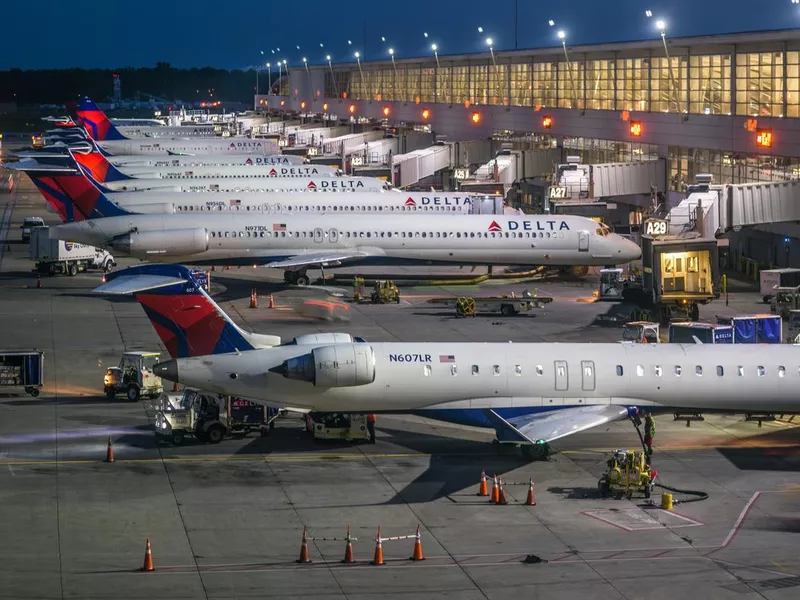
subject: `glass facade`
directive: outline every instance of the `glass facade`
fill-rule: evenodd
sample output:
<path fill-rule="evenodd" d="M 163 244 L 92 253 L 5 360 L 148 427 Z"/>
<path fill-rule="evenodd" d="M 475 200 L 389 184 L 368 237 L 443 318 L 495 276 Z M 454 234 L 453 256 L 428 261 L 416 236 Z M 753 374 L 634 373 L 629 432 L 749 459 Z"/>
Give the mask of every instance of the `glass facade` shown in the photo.
<path fill-rule="evenodd" d="M 324 91 L 327 98 L 344 97 L 365 100 L 508 106 L 541 108 L 546 107 L 673 113 L 679 110 L 693 114 L 800 118 L 800 50 L 693 54 L 690 47 L 685 55 L 666 56 L 655 50 L 647 51 L 641 56 L 624 57 L 614 52 L 594 59 L 591 55 L 567 62 L 558 56 L 503 59 L 498 55 L 493 59 L 435 63 L 427 60 L 421 64 L 371 65 L 364 63 L 358 68 L 326 70 Z"/>
<path fill-rule="evenodd" d="M 672 190 L 683 191 L 684 185 L 694 183 L 697 174 L 712 174 L 714 183 L 728 183 L 732 184 L 795 180 L 800 178 L 800 159 L 796 158 L 733 154 L 729 152 L 670 146 L 668 150 L 670 174 L 669 184 Z"/>

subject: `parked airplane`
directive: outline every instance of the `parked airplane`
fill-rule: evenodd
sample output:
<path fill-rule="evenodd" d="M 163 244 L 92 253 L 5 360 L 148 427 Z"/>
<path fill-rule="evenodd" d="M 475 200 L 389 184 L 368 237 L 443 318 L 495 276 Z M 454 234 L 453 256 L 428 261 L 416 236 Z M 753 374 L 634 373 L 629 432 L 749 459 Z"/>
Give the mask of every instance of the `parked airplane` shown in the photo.
<path fill-rule="evenodd" d="M 68 152 L 77 163 L 96 180 L 109 189 L 120 189 L 131 181 L 134 185 L 139 179 L 157 179 L 175 181 L 216 179 L 236 179 L 245 180 L 278 177 L 284 178 L 289 177 L 336 177 L 341 175 L 341 170 L 332 166 L 324 165 L 254 165 L 216 166 L 179 167 L 139 168 L 140 174 L 135 174 L 137 168 L 131 167 L 124 173 L 107 160 L 101 153 L 94 151 L 86 152 L 69 147 Z"/>
<path fill-rule="evenodd" d="M 286 405 L 322 412 L 411 412 L 425 417 L 467 425 L 494 429 L 500 442 L 520 444 L 524 453 L 532 458 L 544 443 L 633 415 L 638 409 L 778 413 L 800 413 L 796 391 L 800 378 L 800 349 L 791 345 L 769 345 L 751 348 L 727 344 L 708 349 L 699 344 L 542 343 L 372 343 L 344 334 L 311 334 L 283 344 L 279 337 L 242 331 L 196 283 L 187 269 L 181 265 L 148 264 L 110 273 L 96 293 L 135 295 L 173 359 L 155 365 L 154 372 L 164 379 L 213 392 L 248 398 L 272 405 Z"/>
<path fill-rule="evenodd" d="M 501 196 L 417 192 L 405 193 L 388 193 L 379 192 L 338 195 L 334 194 L 301 194 L 290 192 L 264 193 L 247 192 L 234 194 L 222 192 L 176 192 L 156 190 L 152 191 L 118 192 L 108 194 L 103 201 L 85 205 L 82 198 L 94 198 L 98 189 L 103 189 L 92 177 L 73 166 L 41 165 L 38 169 L 34 166 L 22 168 L 65 222 L 106 217 L 117 212 L 107 201 L 128 212 L 139 214 L 161 214 L 217 212 L 240 212 L 270 214 L 356 214 L 360 213 L 375 214 L 512 214 L 523 215 L 521 211 L 505 206 Z M 57 190 L 77 204 L 78 212 L 67 213 L 62 202 L 55 203 L 52 190 Z"/>
<path fill-rule="evenodd" d="M 263 265 L 270 268 L 284 269 L 287 283 L 309 284 L 307 268 L 356 264 L 404 265 L 408 264 L 564 266 L 597 266 L 623 264 L 639 258 L 642 252 L 637 245 L 593 220 L 575 215 L 490 216 L 433 214 L 422 220 L 415 214 L 354 216 L 341 214 L 275 216 L 237 213 L 131 214 L 114 205 L 98 190 L 63 190 L 49 184 L 40 188 L 52 206 L 65 205 L 64 212 L 72 211 L 73 198 L 83 215 L 91 215 L 95 209 L 107 217 L 68 223 L 50 228 L 50 237 L 110 249 L 143 259 L 201 265 Z"/>
<path fill-rule="evenodd" d="M 214 123 L 195 124 L 176 126 L 167 126 L 162 123 L 147 125 L 136 120 L 126 119 L 119 123 L 112 122 L 94 102 L 87 98 L 83 98 L 79 103 L 76 111 L 78 123 L 83 126 L 91 137 L 99 142 L 151 137 L 179 139 L 201 137 L 214 138 Z"/>

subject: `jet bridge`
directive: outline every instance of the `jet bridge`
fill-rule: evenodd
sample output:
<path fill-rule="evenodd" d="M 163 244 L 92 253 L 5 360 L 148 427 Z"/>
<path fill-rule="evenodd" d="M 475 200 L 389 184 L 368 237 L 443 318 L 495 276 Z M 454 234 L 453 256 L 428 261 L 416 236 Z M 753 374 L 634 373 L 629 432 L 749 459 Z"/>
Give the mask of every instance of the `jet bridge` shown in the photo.
<path fill-rule="evenodd" d="M 323 141 L 323 147 L 322 152 L 326 155 L 334 155 L 344 157 L 351 153 L 353 149 L 366 143 L 384 138 L 384 132 L 380 130 L 361 132 L 343 135 L 335 138 L 331 138 Z"/>
<path fill-rule="evenodd" d="M 566 164 L 558 164 L 554 180 L 549 196 L 555 199 L 571 199 L 606 198 L 631 195 L 649 195 L 653 188 L 662 193 L 665 189 L 666 163 L 661 159 L 622 163 L 580 164 L 578 156 L 568 156 Z"/>
<path fill-rule="evenodd" d="M 392 165 L 395 187 L 406 187 L 433 175 L 441 170 L 451 168 L 452 144 L 440 144 L 404 154 L 392 156 Z"/>
<path fill-rule="evenodd" d="M 351 149 L 345 159 L 354 167 L 363 166 L 379 166 L 388 165 L 392 156 L 397 154 L 399 146 L 399 138 L 391 137 L 367 142 Z"/>

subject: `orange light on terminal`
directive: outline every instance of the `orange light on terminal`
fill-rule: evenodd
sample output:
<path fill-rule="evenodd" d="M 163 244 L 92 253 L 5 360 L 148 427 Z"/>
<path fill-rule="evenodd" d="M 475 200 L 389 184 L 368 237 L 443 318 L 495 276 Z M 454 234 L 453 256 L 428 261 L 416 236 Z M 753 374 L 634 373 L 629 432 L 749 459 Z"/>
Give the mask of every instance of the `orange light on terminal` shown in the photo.
<path fill-rule="evenodd" d="M 306 107 L 306 102 L 304 101 L 302 101 L 300 107 L 301 105 L 301 110 L 304 110 Z"/>
<path fill-rule="evenodd" d="M 280 102 L 280 106 L 283 107 L 284 107 L 285 103 L 285 100 L 281 100 Z"/>
<path fill-rule="evenodd" d="M 349 105 L 349 112 L 352 114 L 354 114 L 356 109 L 356 107 L 354 104 L 350 104 L 352 105 Z"/>
<path fill-rule="evenodd" d="M 474 124 L 476 124 L 480 123 L 481 119 L 481 114 L 478 112 L 473 112 L 471 116 L 471 119 Z"/>
<path fill-rule="evenodd" d="M 422 113 L 422 117 L 424 120 L 428 120 L 430 116 L 430 110 L 426 108 L 427 109 L 423 109 Z"/>
<path fill-rule="evenodd" d="M 328 110 L 328 103 L 324 103 L 323 106 L 323 110 L 326 111 Z"/>
<path fill-rule="evenodd" d="M 390 107 L 386 106 L 384 107 L 383 108 L 383 115 L 386 117 L 388 117 L 390 113 Z"/>
<path fill-rule="evenodd" d="M 636 137 L 641 137 L 643 130 L 642 123 L 639 121 L 630 121 L 630 132 L 631 136 Z"/>
<path fill-rule="evenodd" d="M 621 119 L 624 123 L 625 122 L 629 121 L 630 117 L 630 112 L 627 110 L 623 110 L 621 113 Z"/>
<path fill-rule="evenodd" d="M 542 127 L 545 129 L 551 129 L 552 127 L 552 117 L 548 116 L 544 116 L 542 119 Z"/>
<path fill-rule="evenodd" d="M 471 102 L 469 100 L 465 100 L 465 104 L 464 102 L 465 108 L 469 108 L 471 106 Z"/>
<path fill-rule="evenodd" d="M 343 99 L 347 99 L 347 92 L 345 91 L 342 92 L 342 97 Z"/>
<path fill-rule="evenodd" d="M 768 129 L 761 129 L 757 130 L 756 141 L 756 146 L 767 148 L 772 147 L 773 138 L 772 135 L 772 130 Z"/>
<path fill-rule="evenodd" d="M 420 104 L 421 100 L 420 96 L 416 96 L 415 99 L 415 104 Z"/>

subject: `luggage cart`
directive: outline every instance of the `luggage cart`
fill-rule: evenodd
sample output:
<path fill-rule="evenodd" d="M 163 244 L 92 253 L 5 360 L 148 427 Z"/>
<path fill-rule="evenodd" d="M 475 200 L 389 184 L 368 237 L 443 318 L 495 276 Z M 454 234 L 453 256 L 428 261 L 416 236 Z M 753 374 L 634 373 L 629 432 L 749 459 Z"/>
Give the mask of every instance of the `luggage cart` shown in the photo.
<path fill-rule="evenodd" d="M 9 350 L 0 352 L 0 389 L 21 388 L 27 393 L 34 397 L 38 396 L 43 385 L 43 362 L 44 352 L 37 350 Z"/>

